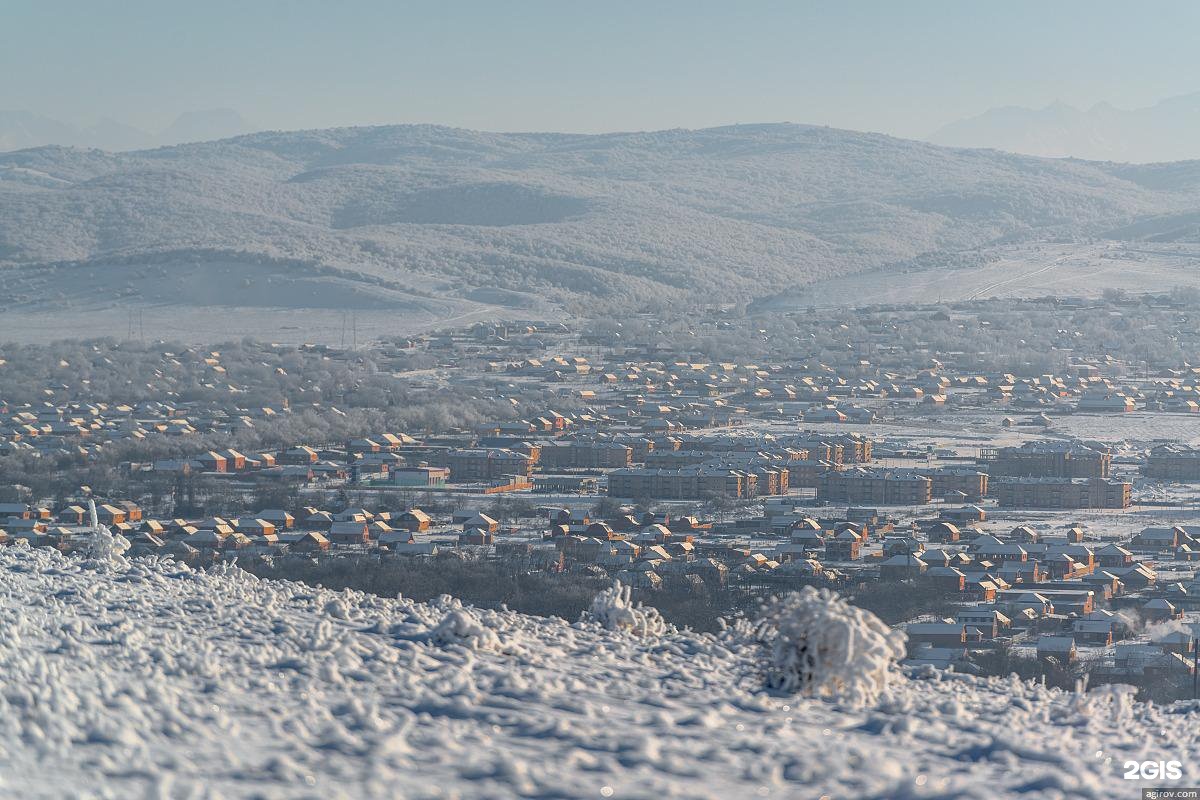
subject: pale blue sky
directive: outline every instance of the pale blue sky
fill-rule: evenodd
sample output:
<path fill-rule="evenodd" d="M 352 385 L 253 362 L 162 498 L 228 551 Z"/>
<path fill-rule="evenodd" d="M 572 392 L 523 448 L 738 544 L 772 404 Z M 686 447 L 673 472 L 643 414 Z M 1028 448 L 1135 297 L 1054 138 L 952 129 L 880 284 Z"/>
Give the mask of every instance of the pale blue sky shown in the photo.
<path fill-rule="evenodd" d="M 572 2 L 435 2 L 195 0 L 116 1 L 0 0 L 0 109 L 23 109 L 81 124 L 106 115 L 150 130 L 164 127 L 182 110 L 233 107 L 261 129 L 425 121 L 492 130 L 605 131 L 789 120 L 922 137 L 946 122 L 1000 105 L 1043 106 L 1057 99 L 1083 108 L 1103 99 L 1123 108 L 1147 105 L 1168 96 L 1200 91 L 1200 2 L 925 2 L 918 0 L 887 2 Z"/>

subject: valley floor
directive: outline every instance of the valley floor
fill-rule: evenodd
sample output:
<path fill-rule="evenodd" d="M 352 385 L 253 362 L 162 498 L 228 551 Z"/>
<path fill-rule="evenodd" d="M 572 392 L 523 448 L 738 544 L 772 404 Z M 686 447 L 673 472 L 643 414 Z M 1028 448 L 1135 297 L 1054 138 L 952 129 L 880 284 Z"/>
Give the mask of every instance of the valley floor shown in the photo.
<path fill-rule="evenodd" d="M 531 313 L 466 302 L 447 302 L 432 310 L 388 311 L 372 310 L 349 312 L 327 309 L 298 308 L 294 309 L 226 307 L 159 306 L 97 309 L 69 315 L 12 309 L 0 313 L 0 341 L 30 344 L 43 344 L 66 339 L 89 339 L 101 337 L 148 341 L 167 340 L 199 345 L 220 343 L 249 338 L 291 345 L 310 343 L 341 347 L 362 346 L 385 338 L 417 335 L 450 326 L 467 326 L 476 321 L 529 317 Z"/>
<path fill-rule="evenodd" d="M 287 344 L 316 343 L 341 347 L 360 346 L 381 338 L 414 335 L 445 327 L 464 327 L 479 319 L 494 320 L 542 316 L 548 306 L 532 296 L 500 292 L 432 292 L 430 283 L 413 276 L 402 282 L 408 289 L 297 265 L 292 266 L 220 259 L 205 261 L 10 268 L 0 271 L 10 301 L 0 311 L 0 342 L 45 343 L 68 338 L 83 339 L 102 337 L 152 341 L 163 339 L 198 344 L 220 343 L 247 337 Z"/>
<path fill-rule="evenodd" d="M 757 304 L 765 311 L 801 311 L 809 307 L 845 307 L 878 304 L 905 304 L 1005 298 L 1029 298 L 1053 295 L 1095 297 L 1110 289 L 1136 293 L 1200 286 L 1200 253 L 1194 245 L 1123 243 L 1102 241 L 1097 243 L 1040 243 L 999 247 L 989 253 L 995 259 L 978 267 L 934 268 L 917 271 L 869 271 L 818 281 Z"/>

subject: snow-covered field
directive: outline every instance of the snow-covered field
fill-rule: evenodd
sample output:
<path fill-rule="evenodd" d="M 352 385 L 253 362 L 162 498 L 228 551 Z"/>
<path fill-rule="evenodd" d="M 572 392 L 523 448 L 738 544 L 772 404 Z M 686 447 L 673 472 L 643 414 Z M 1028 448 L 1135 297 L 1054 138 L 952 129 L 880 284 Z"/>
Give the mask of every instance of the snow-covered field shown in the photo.
<path fill-rule="evenodd" d="M 70 337 L 168 338 L 191 343 L 208 343 L 250 337 L 285 343 L 312 342 L 339 345 L 424 332 L 446 326 L 465 326 L 478 319 L 537 318 L 548 316 L 548 305 L 531 296 L 497 292 L 472 292 L 470 296 L 432 295 L 428 286 L 365 281 L 302 265 L 223 257 L 208 259 L 165 259 L 159 262 L 52 268 L 36 267 L 7 269 L 3 273 L 10 300 L 0 312 L 0 341 L 47 342 Z"/>
<path fill-rule="evenodd" d="M 416 335 L 448 327 L 464 327 L 481 320 L 542 318 L 541 312 L 509 309 L 464 301 L 431 301 L 428 308 L 402 312 L 373 310 L 343 311 L 328 309 L 293 309 L 250 307 L 202 307 L 167 305 L 134 309 L 112 306 L 76 314 L 49 314 L 39 310 L 8 310 L 0 313 L 0 342 L 47 343 L 70 338 L 85 339 L 104 337 L 150 341 L 163 339 L 191 344 L 212 344 L 248 338 L 293 345 L 312 343 L 349 347 L 392 337 Z"/>
<path fill-rule="evenodd" d="M 1167 441 L 1194 445 L 1200 442 L 1200 415 L 1179 413 L 1173 414 L 1140 411 L 1123 414 L 1075 414 L 1053 417 L 1050 429 L 1055 433 L 1070 437 L 1116 443 L 1124 440 L 1143 443 L 1158 441 Z"/>
<path fill-rule="evenodd" d="M 1078 696 L 1005 679 L 987 681 L 933 672 L 894 680 L 876 707 L 860 711 L 825 701 L 764 693 L 759 649 L 737 639 L 669 632 L 644 638 L 582 624 L 459 608 L 453 601 L 425 604 L 256 580 L 237 569 L 200 574 L 166 561 L 88 563 L 45 549 L 0 549 L 4 635 L 0 640 L 0 797 L 297 797 L 330 798 L 517 797 L 860 798 L 1133 797 L 1137 789 L 1121 777 L 1125 760 L 1179 760 L 1186 784 L 1200 779 L 1196 733 L 1200 712 L 1136 705 L 1103 693 Z"/>
<path fill-rule="evenodd" d="M 1098 243 L 1039 243 L 1006 246 L 987 251 L 995 259 L 979 266 L 940 268 L 907 272 L 885 269 L 823 279 L 763 303 L 764 307 L 779 310 L 820 306 L 853 306 L 877 303 L 921 303 L 994 298 L 1026 298 L 1053 295 L 1098 296 L 1108 288 L 1134 293 L 1167 290 L 1175 286 L 1200 286 L 1200 273 L 1195 269 L 1200 257 L 1192 245 L 1150 245 L 1104 241 Z"/>

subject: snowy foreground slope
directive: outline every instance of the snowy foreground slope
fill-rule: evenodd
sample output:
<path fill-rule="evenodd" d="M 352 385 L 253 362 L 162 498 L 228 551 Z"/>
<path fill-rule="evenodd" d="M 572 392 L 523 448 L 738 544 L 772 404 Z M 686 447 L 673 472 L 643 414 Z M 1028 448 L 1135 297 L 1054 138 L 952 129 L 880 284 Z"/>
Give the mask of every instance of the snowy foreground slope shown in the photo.
<path fill-rule="evenodd" d="M 894 680 L 878 707 L 860 712 L 821 701 L 764 694 L 754 646 L 731 650 L 715 637 L 669 634 L 655 640 L 508 613 L 461 609 L 451 602 L 420 604 L 256 579 L 238 570 L 204 574 L 161 560 L 91 564 L 44 549 L 0 549 L 3 633 L 0 637 L 0 797 L 318 797 L 323 798 L 422 797 L 837 797 L 856 798 L 1135 797 L 1138 785 L 1121 777 L 1123 760 L 1180 760 L 1186 786 L 1200 783 L 1196 736 L 1200 713 L 1124 703 L 1112 694 L 1079 697 L 1009 680 L 985 681 L 935 673 Z"/>

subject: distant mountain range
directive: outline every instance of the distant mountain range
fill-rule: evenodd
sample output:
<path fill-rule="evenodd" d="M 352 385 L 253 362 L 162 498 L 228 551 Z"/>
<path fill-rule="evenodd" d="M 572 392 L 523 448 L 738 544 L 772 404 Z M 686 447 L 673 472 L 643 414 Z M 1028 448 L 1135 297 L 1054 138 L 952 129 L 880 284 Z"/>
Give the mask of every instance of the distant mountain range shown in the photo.
<path fill-rule="evenodd" d="M 1200 92 L 1170 98 L 1144 108 L 1124 110 L 1102 102 L 1084 111 L 1058 101 L 1041 109 L 1012 106 L 991 109 L 979 115 L 949 123 L 927 137 L 927 142 L 952 147 L 986 148 L 1042 157 L 1144 163 L 1200 159 Z M 107 118 L 83 127 L 25 111 L 0 111 L 0 152 L 52 145 L 102 149 L 117 152 L 228 138 L 250 133 L 254 128 L 237 112 L 226 108 L 185 112 L 163 131 L 151 132 Z"/>
<path fill-rule="evenodd" d="M 10 293 L 54 307 L 76 296 L 90 302 L 110 291 L 126 302 L 291 306 L 322 299 L 319 283 L 336 278 L 339 293 L 375 302 L 389 292 L 432 298 L 500 298 L 504 303 L 553 302 L 588 313 L 603 308 L 632 308 L 652 298 L 687 303 L 760 299 L 828 276 L 942 264 L 1000 243 L 1102 236 L 1195 238 L 1200 222 L 1200 163 L 1137 166 L 1045 159 L 984 150 L 953 149 L 880 135 L 801 125 L 773 124 L 599 135 L 487 133 L 432 126 L 398 126 L 259 133 L 230 139 L 125 153 L 49 146 L 0 155 L 0 268 L 8 268 Z"/>
<path fill-rule="evenodd" d="M 182 113 L 168 128 L 156 134 L 106 118 L 92 125 L 82 127 L 25 111 L 0 111 L 0 152 L 50 145 L 96 148 L 111 151 L 129 151 L 159 146 L 225 138 L 249 132 L 253 128 L 236 112 L 227 108 Z"/>
<path fill-rule="evenodd" d="M 980 115 L 948 124 L 931 135 L 929 142 L 956 147 L 981 147 L 1047 157 L 1071 157 L 1091 160 L 1139 163 L 1175 161 L 1200 158 L 1200 92 L 1171 98 L 1145 108 L 1121 110 L 1103 102 L 1084 111 L 1059 102 L 1038 110 L 1014 106 L 992 109 Z"/>

